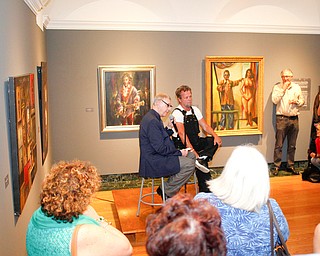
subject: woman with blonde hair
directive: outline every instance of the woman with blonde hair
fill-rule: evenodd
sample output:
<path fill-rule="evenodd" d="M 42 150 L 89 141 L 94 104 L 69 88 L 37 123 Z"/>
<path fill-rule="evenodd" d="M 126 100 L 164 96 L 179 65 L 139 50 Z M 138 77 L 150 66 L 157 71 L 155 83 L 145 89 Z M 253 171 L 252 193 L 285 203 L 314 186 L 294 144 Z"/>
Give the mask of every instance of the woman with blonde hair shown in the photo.
<path fill-rule="evenodd" d="M 270 190 L 270 186 L 268 165 L 264 157 L 256 148 L 251 145 L 243 145 L 235 148 L 228 160 L 221 175 L 217 178 L 207 182 L 211 193 L 200 193 L 195 196 L 195 199 L 206 199 L 219 210 L 222 221 L 222 225 L 226 238 L 228 255 L 271 255 L 270 234 L 270 221 L 267 203 L 270 200 L 271 205 L 285 240 L 289 238 L 289 229 L 287 221 L 278 204 L 274 199 L 269 199 Z M 277 242 L 278 234 L 274 228 L 274 242 Z"/>

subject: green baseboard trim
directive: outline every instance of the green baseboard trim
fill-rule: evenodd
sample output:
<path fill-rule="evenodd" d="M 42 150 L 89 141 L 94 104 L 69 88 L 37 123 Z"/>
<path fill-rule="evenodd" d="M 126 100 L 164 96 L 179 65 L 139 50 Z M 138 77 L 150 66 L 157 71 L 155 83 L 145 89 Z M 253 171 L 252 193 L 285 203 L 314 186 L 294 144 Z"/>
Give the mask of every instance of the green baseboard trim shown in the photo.
<path fill-rule="evenodd" d="M 119 174 L 101 175 L 102 181 L 100 191 L 114 190 L 122 189 L 139 188 L 141 185 L 141 179 L 138 173 L 128 173 L 124 174 Z M 308 162 L 306 161 L 295 161 L 295 167 L 299 172 L 303 172 L 303 170 L 307 168 Z M 218 177 L 221 173 L 224 167 L 210 167 L 212 179 Z M 279 175 L 276 177 L 284 176 L 288 176 L 293 175 L 289 172 L 286 172 L 285 169 L 286 163 L 281 164 L 284 169 L 279 171 Z M 151 185 L 151 180 L 146 180 L 146 187 Z M 156 179 L 155 184 L 157 187 L 160 183 L 160 179 Z M 273 163 L 269 163 L 269 169 L 273 168 Z M 271 173 L 269 177 L 274 177 Z M 191 179 L 193 179 L 193 175 L 192 177 Z"/>

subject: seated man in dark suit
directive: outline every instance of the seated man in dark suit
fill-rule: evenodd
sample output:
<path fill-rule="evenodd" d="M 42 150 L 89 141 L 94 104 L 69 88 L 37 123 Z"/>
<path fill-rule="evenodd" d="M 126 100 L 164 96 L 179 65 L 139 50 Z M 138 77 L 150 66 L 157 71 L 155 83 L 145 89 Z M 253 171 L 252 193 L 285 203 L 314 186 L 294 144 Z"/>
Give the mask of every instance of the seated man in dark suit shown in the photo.
<path fill-rule="evenodd" d="M 189 179 L 195 170 L 195 162 L 196 158 L 194 154 L 186 149 L 177 150 L 169 135 L 164 127 L 161 117 L 166 117 L 171 110 L 171 98 L 167 95 L 162 93 L 155 96 L 152 108 L 143 118 L 140 124 L 139 136 L 140 150 L 140 159 L 139 174 L 143 177 L 168 177 L 168 179 L 163 186 L 167 197 L 171 197 L 178 193 L 180 189 Z M 158 195 L 162 195 L 162 188 L 160 186 L 157 190 Z"/>

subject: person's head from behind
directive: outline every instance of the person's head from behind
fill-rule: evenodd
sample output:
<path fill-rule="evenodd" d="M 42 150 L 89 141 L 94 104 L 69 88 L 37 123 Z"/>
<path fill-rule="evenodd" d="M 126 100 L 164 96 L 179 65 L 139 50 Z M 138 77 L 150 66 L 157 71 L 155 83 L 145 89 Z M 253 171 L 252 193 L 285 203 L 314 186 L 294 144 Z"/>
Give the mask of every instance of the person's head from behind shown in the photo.
<path fill-rule="evenodd" d="M 58 221 L 67 222 L 72 222 L 74 216 L 76 218 L 85 211 L 90 203 L 90 200 L 93 194 L 99 190 L 101 179 L 97 172 L 96 168 L 87 162 L 75 160 L 68 162 L 62 161 L 54 165 L 44 180 L 40 197 L 41 201 L 41 209 L 47 216 L 51 216 Z"/>
<path fill-rule="evenodd" d="M 176 96 L 177 99 L 179 104 L 183 107 L 190 108 L 192 105 L 192 91 L 190 87 L 186 85 L 182 85 L 178 87 L 175 92 Z"/>
<path fill-rule="evenodd" d="M 181 193 L 168 200 L 164 206 L 157 210 L 157 212 L 148 216 L 146 229 L 147 239 L 146 247 L 148 255 L 155 256 L 188 256 L 201 255 L 205 256 L 214 255 L 226 255 L 226 243 L 223 231 L 221 227 L 221 219 L 219 214 L 215 207 L 205 200 L 193 200 L 191 195 Z"/>
<path fill-rule="evenodd" d="M 268 200 L 270 191 L 269 172 L 267 163 L 264 156 L 252 145 L 243 145 L 235 148 L 228 160 L 221 175 L 217 178 L 207 182 L 209 186 L 210 191 L 225 203 L 233 207 L 249 211 L 259 212 L 261 208 Z"/>

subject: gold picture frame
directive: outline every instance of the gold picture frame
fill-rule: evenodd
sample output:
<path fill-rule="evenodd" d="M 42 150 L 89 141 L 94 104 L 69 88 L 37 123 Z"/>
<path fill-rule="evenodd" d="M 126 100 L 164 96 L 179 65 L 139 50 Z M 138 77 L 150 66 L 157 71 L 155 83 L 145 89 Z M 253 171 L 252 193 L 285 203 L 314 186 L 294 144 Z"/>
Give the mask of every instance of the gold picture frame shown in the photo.
<path fill-rule="evenodd" d="M 205 100 L 206 118 L 208 122 L 219 136 L 255 135 L 263 133 L 263 96 L 264 58 L 260 56 L 206 56 L 205 61 Z"/>
<path fill-rule="evenodd" d="M 114 65 L 110 66 L 98 66 L 99 103 L 100 117 L 100 133 L 109 132 L 137 131 L 139 127 L 142 118 L 150 109 L 155 93 L 155 65 Z"/>

